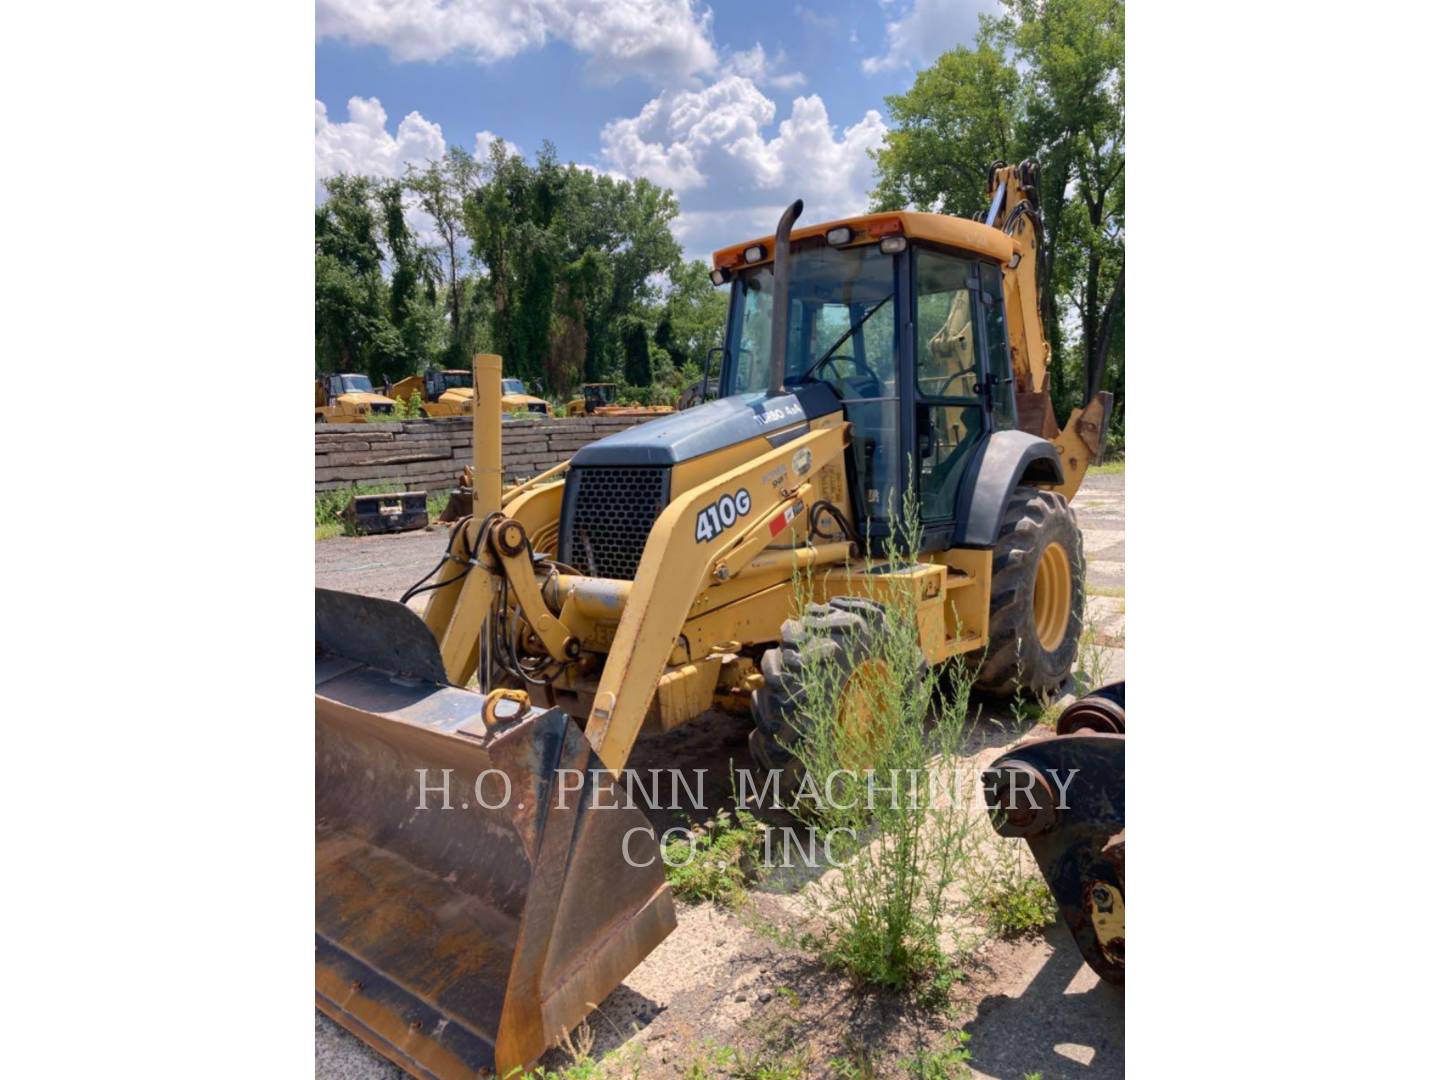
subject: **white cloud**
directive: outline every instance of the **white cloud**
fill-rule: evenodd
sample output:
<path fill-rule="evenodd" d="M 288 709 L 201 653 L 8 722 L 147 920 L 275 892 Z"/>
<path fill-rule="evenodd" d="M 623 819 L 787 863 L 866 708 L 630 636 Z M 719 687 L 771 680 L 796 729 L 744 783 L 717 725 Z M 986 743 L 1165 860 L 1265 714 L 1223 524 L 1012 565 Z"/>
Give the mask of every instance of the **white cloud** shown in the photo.
<path fill-rule="evenodd" d="M 665 93 L 647 103 L 637 116 L 613 121 L 601 131 L 602 156 L 616 169 L 630 177 L 645 177 L 677 191 L 683 208 L 675 230 L 690 257 L 704 257 L 709 251 L 771 230 L 782 206 L 797 195 L 806 201 L 805 221 L 814 222 L 853 214 L 866 208 L 874 167 L 867 153 L 880 145 L 887 129 L 878 112 L 869 109 L 858 122 L 837 132 L 819 95 L 795 97 L 788 116 L 768 135 L 778 115 L 776 105 L 748 78 L 732 73 L 701 90 Z"/>
<path fill-rule="evenodd" d="M 782 48 L 773 58 L 768 56 L 762 43 L 757 42 L 751 49 L 735 52 L 728 57 L 722 68 L 722 74 L 735 74 L 749 79 L 759 86 L 769 86 L 779 90 L 792 90 L 805 85 L 806 76 L 798 71 L 782 72 L 778 70 L 786 64 L 786 54 Z"/>
<path fill-rule="evenodd" d="M 999 5 L 993 0 L 912 0 L 909 6 L 896 20 L 886 22 L 886 52 L 879 56 L 867 57 L 862 60 L 862 70 L 868 75 L 909 65 L 925 65 L 931 63 L 942 53 L 961 44 L 970 45 L 979 29 L 978 16 L 981 10 L 994 14 Z M 893 0 L 881 0 L 881 8 L 894 8 Z"/>
<path fill-rule="evenodd" d="M 323 102 L 315 101 L 315 158 L 317 203 L 324 198 L 323 179 L 341 174 L 361 175 L 384 179 L 402 178 L 407 164 L 419 165 L 443 157 L 446 147 L 441 126 L 412 111 L 401 121 L 393 135 L 386 129 L 387 115 L 378 98 L 351 97 L 347 103 L 348 121 L 331 121 Z M 425 244 L 438 241 L 432 219 L 417 207 L 415 197 L 406 194 L 406 221 Z"/>
<path fill-rule="evenodd" d="M 474 155 L 477 160 L 483 163 L 489 160 L 492 145 L 498 140 L 503 146 L 507 154 L 513 156 L 518 155 L 523 156 L 523 152 L 518 145 L 486 129 L 476 133 Z"/>
<path fill-rule="evenodd" d="M 411 112 L 401 121 L 394 135 L 386 130 L 387 115 L 378 99 L 357 97 L 348 100 L 348 121 L 332 122 L 323 103 L 315 101 L 315 161 L 317 181 L 342 173 L 394 178 L 402 176 L 407 163 L 420 163 L 443 156 L 445 144 L 440 126 L 427 120 L 417 112 Z"/>
<path fill-rule="evenodd" d="M 317 0 L 316 36 L 339 38 L 355 45 L 381 45 L 398 61 L 434 61 L 459 53 L 479 64 L 493 63 L 542 46 L 552 40 L 562 41 L 588 57 L 592 73 L 605 79 L 638 73 L 663 83 L 684 80 L 713 71 L 718 61 L 711 34 L 711 13 L 693 0 Z"/>

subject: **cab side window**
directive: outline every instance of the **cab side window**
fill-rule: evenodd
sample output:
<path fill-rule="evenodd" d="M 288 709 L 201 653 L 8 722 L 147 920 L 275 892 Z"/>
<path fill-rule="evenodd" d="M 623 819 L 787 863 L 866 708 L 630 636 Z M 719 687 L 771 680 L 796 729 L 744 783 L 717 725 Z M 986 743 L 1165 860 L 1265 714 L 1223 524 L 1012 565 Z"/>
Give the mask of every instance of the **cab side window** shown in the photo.
<path fill-rule="evenodd" d="M 969 285 L 978 270 L 974 262 L 920 249 L 916 256 L 917 331 L 916 364 L 917 391 L 923 396 L 949 398 L 974 396 L 979 376 L 975 301 Z"/>
<path fill-rule="evenodd" d="M 994 425 L 999 431 L 1016 427 L 1015 401 L 1010 348 L 1004 313 L 1003 287 L 999 268 L 989 263 L 982 264 L 980 278 L 981 284 L 980 301 L 985 329 L 986 363 Z"/>
<path fill-rule="evenodd" d="M 922 519 L 928 523 L 954 520 L 959 485 L 965 463 L 984 432 L 984 413 L 979 395 L 982 309 L 978 289 L 979 268 L 975 262 L 921 248 L 915 253 L 916 309 L 916 483 Z"/>

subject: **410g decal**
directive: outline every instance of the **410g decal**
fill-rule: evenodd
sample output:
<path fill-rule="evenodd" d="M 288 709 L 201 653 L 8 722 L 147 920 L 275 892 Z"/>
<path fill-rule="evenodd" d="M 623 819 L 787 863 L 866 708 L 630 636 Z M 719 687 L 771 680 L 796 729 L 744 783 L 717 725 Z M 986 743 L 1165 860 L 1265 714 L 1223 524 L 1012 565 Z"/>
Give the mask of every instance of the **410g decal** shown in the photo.
<path fill-rule="evenodd" d="M 747 515 L 751 509 L 751 497 L 747 489 L 742 488 L 732 496 L 727 494 L 697 512 L 695 539 L 697 543 L 703 543 L 713 539 L 726 529 L 734 525 L 738 518 Z"/>

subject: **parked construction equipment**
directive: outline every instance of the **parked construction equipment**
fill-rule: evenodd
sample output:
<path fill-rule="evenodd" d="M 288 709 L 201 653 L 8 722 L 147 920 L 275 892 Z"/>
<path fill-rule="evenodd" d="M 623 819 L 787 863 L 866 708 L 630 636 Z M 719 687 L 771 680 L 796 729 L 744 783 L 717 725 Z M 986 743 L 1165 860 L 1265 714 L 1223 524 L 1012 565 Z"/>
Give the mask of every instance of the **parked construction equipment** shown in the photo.
<path fill-rule="evenodd" d="M 583 383 L 581 395 L 566 403 L 566 416 L 640 416 L 669 414 L 676 410 L 673 405 L 645 405 L 623 404 L 617 402 L 618 386 L 613 383 Z"/>
<path fill-rule="evenodd" d="M 454 524 L 445 558 L 402 599 L 426 598 L 423 620 L 402 603 L 317 591 L 317 1002 L 327 1013 L 418 1077 L 526 1067 L 598 1003 L 674 926 L 673 907 L 644 818 L 634 809 L 604 809 L 604 787 L 564 783 L 572 767 L 615 778 L 642 732 L 666 732 L 719 706 L 753 711 L 752 756 L 794 783 L 807 723 L 795 695 L 798 671 L 816 634 L 844 671 L 840 722 L 863 722 L 863 687 L 876 661 L 860 648 L 887 600 L 914 613 L 926 662 L 973 662 L 981 690 L 1049 692 L 1070 675 L 1083 621 L 1082 540 L 1068 501 L 1102 448 L 1110 398 L 1100 394 L 1058 428 L 1048 401 L 1048 349 L 1036 302 L 1039 223 L 1033 166 L 994 167 L 985 222 L 912 212 L 872 214 L 797 230 L 800 201 L 787 208 L 774 235 L 718 251 L 711 278 L 732 288 L 717 399 L 602 438 L 536 478 L 502 491 L 500 357 L 475 358 L 473 513 Z M 899 516 L 907 499 L 918 507 L 920 540 L 908 549 Z M 442 774 L 452 783 L 451 811 L 436 808 Z M 501 782 L 511 798 L 482 797 L 475 784 Z"/>
<path fill-rule="evenodd" d="M 432 369 L 421 375 L 412 375 L 387 387 L 387 394 L 398 403 L 408 403 L 418 397 L 422 413 L 427 417 L 468 416 L 473 410 L 473 375 L 471 371 L 460 369 Z"/>
<path fill-rule="evenodd" d="M 984 774 L 984 789 L 993 824 L 1001 836 L 1025 838 L 1056 901 L 1060 913 L 1087 964 L 1107 982 L 1124 985 L 1125 878 L 1124 681 L 1106 685 L 1070 704 L 1057 720 L 1055 736 L 1023 743 L 996 761 Z"/>
<path fill-rule="evenodd" d="M 444 417 L 470 415 L 474 409 L 474 388 L 472 372 L 464 369 L 432 369 L 421 375 L 410 376 L 390 386 L 387 391 L 395 402 L 407 402 L 417 395 L 420 399 L 421 408 L 426 417 Z M 502 382 L 502 409 L 507 413 L 531 413 L 548 416 L 552 413 L 549 403 L 528 393 L 524 384 L 519 378 L 504 378 Z"/>
<path fill-rule="evenodd" d="M 330 374 L 317 379 L 315 385 L 315 423 L 364 423 L 371 414 L 388 416 L 394 413 L 395 401 L 376 392 L 368 376 L 357 374 Z"/>

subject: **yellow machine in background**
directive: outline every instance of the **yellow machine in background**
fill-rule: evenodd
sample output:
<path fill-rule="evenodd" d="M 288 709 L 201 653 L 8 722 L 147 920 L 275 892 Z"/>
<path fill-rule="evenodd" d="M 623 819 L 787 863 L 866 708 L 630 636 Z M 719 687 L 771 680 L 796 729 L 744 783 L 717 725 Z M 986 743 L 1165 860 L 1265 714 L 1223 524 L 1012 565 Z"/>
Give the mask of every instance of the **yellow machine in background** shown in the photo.
<path fill-rule="evenodd" d="M 474 410 L 473 372 L 462 369 L 432 369 L 423 375 L 410 376 L 390 386 L 387 392 L 395 402 L 408 402 L 415 394 L 420 396 L 422 410 L 427 417 L 440 417 L 470 415 Z M 506 413 L 525 412 L 549 416 L 553 412 L 548 402 L 528 394 L 522 381 L 515 378 L 505 378 L 502 408 Z"/>
<path fill-rule="evenodd" d="M 416 1076 L 466 1076 L 527 1066 L 609 992 L 675 925 L 655 839 L 638 810 L 615 810 L 597 786 L 565 784 L 570 769 L 612 779 L 624 769 L 637 738 L 699 720 L 714 706 L 751 710 L 751 756 L 794 786 L 806 720 L 794 703 L 804 641 L 830 636 L 847 688 L 861 676 L 886 597 L 909 596 L 926 660 L 975 663 L 977 687 L 993 694 L 1052 691 L 1068 677 L 1078 650 L 1084 604 L 1082 539 L 1068 502 L 1103 446 L 1108 394 L 1074 411 L 1061 431 L 1048 408 L 1048 351 L 1035 302 L 1039 220 L 1030 165 L 992 169 L 990 210 L 985 223 L 922 213 L 871 214 L 792 231 L 803 204 L 791 204 L 773 235 L 716 252 L 713 281 L 732 285 L 718 398 L 598 440 L 534 480 L 502 491 L 500 357 L 475 358 L 473 514 L 455 524 L 445 559 L 402 600 L 425 598 L 423 619 L 404 604 L 317 590 L 317 1000 L 321 1008 Z M 463 787 L 504 774 L 511 797 L 451 813 L 415 810 L 432 778 L 448 769 Z M 895 557 L 903 501 L 919 507 L 919 544 Z"/>
<path fill-rule="evenodd" d="M 654 405 L 648 406 L 620 404 L 616 402 L 618 387 L 613 383 L 587 383 L 582 386 L 582 395 L 571 400 L 565 406 L 567 416 L 595 415 L 612 416 L 662 415 L 674 412 L 675 408 L 670 405 Z"/>
<path fill-rule="evenodd" d="M 317 379 L 315 385 L 315 423 L 364 423 L 368 415 L 391 415 L 394 410 L 394 400 L 375 392 L 368 376 L 356 374 L 330 374 Z"/>

